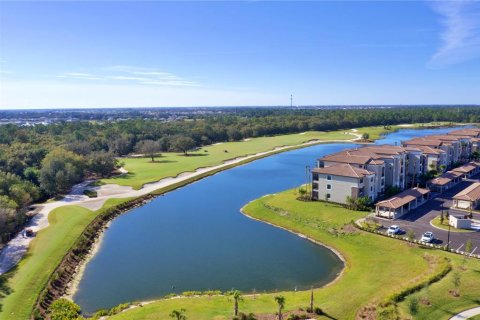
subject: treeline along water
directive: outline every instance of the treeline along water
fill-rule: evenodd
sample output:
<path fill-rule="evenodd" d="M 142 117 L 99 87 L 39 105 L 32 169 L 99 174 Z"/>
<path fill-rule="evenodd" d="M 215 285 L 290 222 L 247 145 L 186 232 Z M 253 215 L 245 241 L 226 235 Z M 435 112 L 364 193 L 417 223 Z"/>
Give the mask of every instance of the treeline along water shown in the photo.
<path fill-rule="evenodd" d="M 190 290 L 227 290 L 234 288 L 244 291 L 262 291 L 303 289 L 328 283 L 342 270 L 342 263 L 334 253 L 286 231 L 245 217 L 238 210 L 248 202 L 264 195 L 282 191 L 305 183 L 305 165 L 314 166 L 318 157 L 356 146 L 352 144 L 333 144 L 319 145 L 282 153 L 222 172 L 167 194 L 114 220 L 104 236 L 99 251 L 88 264 L 74 299 L 86 313 L 116 305 L 123 302 L 153 299 L 173 292 L 178 293 Z M 454 128 L 449 129 L 405 130 L 390 134 L 377 142 L 394 144 L 415 136 L 446 132 Z"/>

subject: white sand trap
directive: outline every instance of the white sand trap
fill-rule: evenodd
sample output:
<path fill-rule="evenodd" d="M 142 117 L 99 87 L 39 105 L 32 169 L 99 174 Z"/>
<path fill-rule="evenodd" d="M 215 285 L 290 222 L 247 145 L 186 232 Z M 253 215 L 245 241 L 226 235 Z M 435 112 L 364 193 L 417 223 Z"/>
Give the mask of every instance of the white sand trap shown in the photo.
<path fill-rule="evenodd" d="M 282 146 L 269 151 L 258 153 L 254 155 L 246 156 L 233 159 L 212 167 L 200 168 L 193 172 L 185 172 L 180 174 L 176 177 L 165 178 L 153 183 L 146 184 L 139 190 L 135 190 L 131 187 L 112 184 L 103 185 L 98 187 L 86 187 L 93 181 L 89 180 L 76 185 L 73 187 L 71 192 L 61 200 L 38 205 L 41 209 L 38 213 L 24 228 L 31 228 L 35 233 L 48 226 L 48 216 L 51 211 L 59 207 L 67 205 L 78 205 L 93 210 L 97 210 L 101 208 L 107 199 L 122 198 L 139 197 L 157 190 L 189 179 L 209 172 L 224 168 L 230 165 L 239 163 L 245 160 L 253 159 L 271 154 L 277 151 L 291 148 L 292 146 Z M 5 246 L 0 253 L 0 274 L 3 274 L 17 264 L 27 251 L 29 243 L 33 238 L 24 237 L 21 232 Z M 90 198 L 82 194 L 85 189 L 97 190 L 97 198 Z M 307 146 L 316 144 L 320 142 L 319 140 L 314 140 L 295 146 Z M 334 142 L 342 142 L 355 141 L 355 139 L 350 140 L 330 140 L 320 141 L 325 143 Z M 118 170 L 123 173 L 128 172 L 124 169 Z"/>

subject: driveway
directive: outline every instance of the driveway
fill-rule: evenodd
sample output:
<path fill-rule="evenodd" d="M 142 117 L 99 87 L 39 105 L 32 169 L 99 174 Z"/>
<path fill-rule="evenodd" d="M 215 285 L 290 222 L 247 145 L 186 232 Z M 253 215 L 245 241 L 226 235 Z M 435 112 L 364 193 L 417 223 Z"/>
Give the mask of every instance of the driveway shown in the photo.
<path fill-rule="evenodd" d="M 429 231 L 433 231 L 435 238 L 435 244 L 440 245 L 446 245 L 448 238 L 448 231 L 433 227 L 430 223 L 431 220 L 440 215 L 443 207 L 444 215 L 446 210 L 451 214 L 459 214 L 463 215 L 468 214 L 464 211 L 450 209 L 452 202 L 452 196 L 464 189 L 474 182 L 478 182 L 478 179 L 470 179 L 461 182 L 454 187 L 442 194 L 432 194 L 433 198 L 420 207 L 413 210 L 407 214 L 396 220 L 381 219 L 375 217 L 376 220 L 387 228 L 391 225 L 398 225 L 405 233 L 411 230 L 415 233 L 415 238 L 419 239 L 424 232 Z M 473 254 L 480 254 L 480 231 L 464 232 L 460 232 L 450 231 L 450 248 L 462 251 L 465 249 L 465 244 L 469 239 L 472 243 Z M 480 214 L 474 213 L 474 219 L 480 220 Z M 455 230 L 453 227 L 451 230 Z"/>

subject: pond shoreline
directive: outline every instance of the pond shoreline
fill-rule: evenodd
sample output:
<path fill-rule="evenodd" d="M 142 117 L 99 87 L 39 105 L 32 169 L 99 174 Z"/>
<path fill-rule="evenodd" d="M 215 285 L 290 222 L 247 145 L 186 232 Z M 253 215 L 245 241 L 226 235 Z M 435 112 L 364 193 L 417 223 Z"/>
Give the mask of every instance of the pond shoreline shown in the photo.
<path fill-rule="evenodd" d="M 41 314 L 45 315 L 50 304 L 56 299 L 62 297 L 73 297 L 78 289 L 78 284 L 83 274 L 85 267 L 94 255 L 94 249 L 99 248 L 98 242 L 107 226 L 110 222 L 118 216 L 134 208 L 139 207 L 159 196 L 197 181 L 213 175 L 219 172 L 243 165 L 247 163 L 279 153 L 321 144 L 338 143 L 356 143 L 355 139 L 351 140 L 315 140 L 306 142 L 298 145 L 277 147 L 272 150 L 234 159 L 228 162 L 217 166 L 211 167 L 205 171 L 188 177 L 183 180 L 145 194 L 120 205 L 107 209 L 114 212 L 106 218 L 108 219 L 102 219 L 102 214 L 98 215 L 83 232 L 79 239 L 88 234 L 87 239 L 87 244 L 80 243 L 82 249 L 79 254 L 75 252 L 79 243 L 76 243 L 65 255 L 62 261 L 51 276 L 37 300 L 35 310 Z M 69 275 L 65 276 L 65 270 L 68 270 Z"/>

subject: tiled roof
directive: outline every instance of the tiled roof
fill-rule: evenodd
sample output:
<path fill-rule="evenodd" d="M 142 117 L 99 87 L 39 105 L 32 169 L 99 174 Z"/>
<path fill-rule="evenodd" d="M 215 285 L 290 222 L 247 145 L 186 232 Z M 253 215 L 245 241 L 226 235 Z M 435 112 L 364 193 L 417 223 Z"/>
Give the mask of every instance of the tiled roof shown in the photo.
<path fill-rule="evenodd" d="M 452 170 L 453 171 L 465 173 L 468 173 L 476 169 L 477 167 L 476 165 L 469 163 L 461 166 Z"/>
<path fill-rule="evenodd" d="M 368 175 L 374 174 L 375 173 L 368 170 L 352 166 L 349 164 L 339 163 L 341 164 L 336 164 L 331 166 L 320 168 L 314 168 L 311 172 L 317 173 L 333 175 L 338 176 L 352 177 L 357 178 L 362 178 Z"/>
<path fill-rule="evenodd" d="M 453 180 L 462 176 L 463 174 L 462 172 L 456 171 L 448 171 L 438 177 L 427 182 L 430 184 L 432 184 L 442 186 L 447 184 Z"/>
<path fill-rule="evenodd" d="M 397 209 L 423 195 L 428 194 L 431 190 L 420 188 L 413 188 L 404 191 L 393 197 L 383 201 L 376 203 L 376 206 L 386 207 L 388 208 Z"/>
<path fill-rule="evenodd" d="M 459 200 L 474 201 L 480 199 L 480 183 L 478 182 L 474 183 L 454 196 L 453 199 Z"/>
<path fill-rule="evenodd" d="M 480 135 L 480 129 L 478 128 L 469 128 L 465 129 L 455 130 L 448 133 L 448 135 L 457 135 L 464 136 L 479 137 Z"/>
<path fill-rule="evenodd" d="M 462 137 L 453 135 L 429 135 L 422 138 L 429 140 L 433 140 L 450 141 L 458 141 L 463 138 Z"/>
<path fill-rule="evenodd" d="M 442 145 L 442 141 L 437 139 L 417 138 L 416 138 L 403 142 L 404 145 L 424 146 L 433 146 L 437 147 Z"/>
<path fill-rule="evenodd" d="M 348 150 L 344 151 L 325 156 L 319 160 L 325 161 L 338 162 L 342 163 L 359 164 L 364 165 L 368 163 L 368 162 L 372 160 L 372 155 L 363 153 L 355 152 L 355 150 Z"/>
<path fill-rule="evenodd" d="M 438 155 L 443 154 L 446 152 L 443 150 L 439 149 L 435 149 L 428 146 L 417 146 L 417 148 L 421 150 L 423 153 L 428 154 L 433 154 Z"/>

